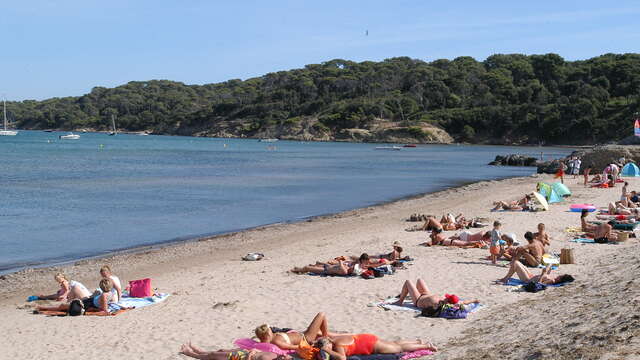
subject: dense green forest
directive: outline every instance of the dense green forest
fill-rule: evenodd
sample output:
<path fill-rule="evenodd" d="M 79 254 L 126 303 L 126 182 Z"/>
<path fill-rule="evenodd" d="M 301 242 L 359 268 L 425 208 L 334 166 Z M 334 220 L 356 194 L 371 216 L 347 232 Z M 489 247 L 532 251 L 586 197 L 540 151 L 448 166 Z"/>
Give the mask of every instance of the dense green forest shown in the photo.
<path fill-rule="evenodd" d="M 218 84 L 192 85 L 163 80 L 137 81 L 111 89 L 96 86 L 89 94 L 78 97 L 54 98 L 42 101 L 11 102 L 7 108 L 20 129 L 109 129 L 111 114 L 117 115 L 118 128 L 130 131 L 148 130 L 158 134 L 259 137 L 303 133 L 316 139 L 334 139 L 346 129 L 367 129 L 386 127 L 401 129 L 419 141 L 426 138 L 427 126 L 443 129 L 458 141 L 485 143 L 579 144 L 612 141 L 632 134 L 632 115 L 640 109 L 640 54 L 609 54 L 582 61 L 566 61 L 557 54 L 536 55 L 496 54 L 481 62 L 469 57 L 429 62 L 403 57 L 389 59 L 379 62 L 354 62 L 338 59 L 293 70 L 277 72 L 246 80 L 231 80 Z"/>

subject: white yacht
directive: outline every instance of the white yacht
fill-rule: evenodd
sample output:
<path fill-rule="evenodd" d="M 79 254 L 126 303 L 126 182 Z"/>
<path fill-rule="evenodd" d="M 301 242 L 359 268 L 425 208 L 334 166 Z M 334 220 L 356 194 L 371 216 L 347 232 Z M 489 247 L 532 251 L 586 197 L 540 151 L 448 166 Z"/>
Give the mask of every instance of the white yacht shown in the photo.
<path fill-rule="evenodd" d="M 0 130 L 0 136 L 14 136 L 18 134 L 18 131 L 14 130 L 8 130 L 7 127 L 6 105 L 6 102 L 4 98 L 3 100 L 3 112 L 4 122 L 4 126 L 2 130 Z"/>
<path fill-rule="evenodd" d="M 59 139 L 66 140 L 75 140 L 80 139 L 80 135 L 76 134 L 73 134 L 71 131 L 69 134 L 65 135 L 61 135 L 60 134 Z"/>

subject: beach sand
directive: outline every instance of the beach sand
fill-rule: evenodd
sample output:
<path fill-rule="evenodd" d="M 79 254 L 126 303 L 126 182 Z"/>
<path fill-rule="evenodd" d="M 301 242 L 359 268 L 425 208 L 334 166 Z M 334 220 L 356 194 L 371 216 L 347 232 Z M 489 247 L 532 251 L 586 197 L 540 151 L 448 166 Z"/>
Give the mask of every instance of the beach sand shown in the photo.
<path fill-rule="evenodd" d="M 304 329 L 317 312 L 322 311 L 328 315 L 330 328 L 342 331 L 375 333 L 384 339 L 425 339 L 436 343 L 442 350 L 433 359 L 460 358 L 629 358 L 639 356 L 637 342 L 640 323 L 638 319 L 640 259 L 638 240 L 633 238 L 620 245 L 575 244 L 568 242 L 567 226 L 579 226 L 579 213 L 567 211 L 570 203 L 593 203 L 603 206 L 619 197 L 621 189 L 586 189 L 572 178 L 564 181 L 575 194 L 566 203 L 552 206 L 549 212 L 489 212 L 493 200 L 513 200 L 534 189 L 537 181 L 551 181 L 550 176 L 536 175 L 531 177 L 476 183 L 436 193 L 292 224 L 276 225 L 133 254 L 125 254 L 52 268 L 28 270 L 0 277 L 0 346 L 2 359 L 80 359 L 180 359 L 185 357 L 177 354 L 180 344 L 189 341 L 207 349 L 230 348 L 235 338 L 252 337 L 255 326 L 265 323 L 274 326 Z M 418 224 L 404 221 L 413 213 L 441 215 L 445 212 L 463 213 L 468 217 L 485 217 L 503 222 L 503 231 L 517 233 L 519 242 L 525 242 L 522 235 L 544 221 L 552 238 L 551 252 L 559 253 L 561 248 L 573 248 L 577 265 L 561 265 L 560 272 L 572 273 L 578 279 L 574 284 L 536 294 L 515 292 L 492 282 L 506 274 L 505 261 L 493 266 L 487 259 L 488 250 L 419 246 L 427 237 L 427 232 L 408 232 L 403 229 Z M 151 276 L 156 291 L 173 294 L 166 302 L 111 317 L 51 317 L 30 314 L 34 303 L 23 302 L 26 296 L 36 293 L 54 293 L 57 287 L 51 276 L 60 270 L 94 289 L 99 279 L 98 268 L 108 263 L 123 281 Z M 423 278 L 436 293 L 454 293 L 465 299 L 480 299 L 485 306 L 465 320 L 450 320 L 416 317 L 414 313 L 389 311 L 366 305 L 399 294 L 402 282 Z M 393 241 L 401 241 L 406 254 L 417 259 L 406 268 L 393 275 L 372 280 L 296 275 L 286 272 L 292 267 L 343 255 L 376 254 L 390 251 Z M 247 252 L 261 252 L 267 256 L 263 261 L 245 262 L 240 260 Z M 632 178 L 630 189 L 637 189 L 640 181 Z"/>

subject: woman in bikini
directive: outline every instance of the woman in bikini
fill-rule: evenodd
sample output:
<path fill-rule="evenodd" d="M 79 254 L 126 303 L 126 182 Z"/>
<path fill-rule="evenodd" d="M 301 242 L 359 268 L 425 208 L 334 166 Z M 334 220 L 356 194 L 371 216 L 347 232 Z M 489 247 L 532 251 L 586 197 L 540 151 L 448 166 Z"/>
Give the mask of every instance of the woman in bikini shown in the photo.
<path fill-rule="evenodd" d="M 345 360 L 351 356 L 357 356 L 377 354 L 396 354 L 421 350 L 426 350 L 437 351 L 437 347 L 430 343 L 423 343 L 419 340 L 407 340 L 391 341 L 383 340 L 373 334 L 364 333 L 360 334 L 341 335 L 328 338 L 321 338 L 314 346 L 327 352 L 332 359 Z"/>
<path fill-rule="evenodd" d="M 402 306 L 407 295 L 411 296 L 414 305 L 425 312 L 427 316 L 435 314 L 443 303 L 451 303 L 452 299 L 457 298 L 457 296 L 449 295 L 441 296 L 432 294 L 423 279 L 418 279 L 415 285 L 408 280 L 403 285 L 398 301 L 393 304 Z M 455 304 L 463 304 L 463 305 L 475 303 L 479 303 L 479 300 L 469 300 L 465 301 L 459 301 Z"/>
<path fill-rule="evenodd" d="M 273 344 L 284 350 L 298 350 L 303 339 L 307 343 L 311 344 L 317 339 L 322 336 L 327 336 L 331 335 L 328 330 L 327 320 L 325 314 L 321 312 L 316 315 L 306 330 L 302 333 L 297 331 L 281 332 L 274 333 L 270 327 L 265 324 L 261 325 L 255 329 L 255 333 L 260 342 Z"/>
<path fill-rule="evenodd" d="M 551 275 L 552 270 L 550 265 L 543 269 L 540 275 L 534 275 L 519 261 L 515 261 L 511 263 L 509 271 L 505 277 L 498 280 L 500 283 L 507 284 L 510 279 L 515 273 L 521 281 L 528 282 L 538 282 L 547 285 L 558 284 L 575 281 L 574 280 L 573 276 L 567 274 L 557 275 Z"/>
<path fill-rule="evenodd" d="M 285 355 L 279 355 L 269 352 L 260 352 L 253 350 L 234 349 L 230 350 L 206 351 L 190 343 L 181 345 L 180 353 L 193 358 L 205 360 L 273 360 L 278 359 L 287 360 L 291 359 L 291 356 Z"/>
<path fill-rule="evenodd" d="M 467 231 L 464 231 L 440 242 L 439 245 L 446 246 L 455 246 L 464 248 L 471 247 L 482 247 L 487 244 L 490 239 L 490 232 L 478 232 L 474 234 Z"/>
<path fill-rule="evenodd" d="M 345 260 L 341 257 L 337 259 L 335 264 L 327 263 L 317 263 L 314 265 L 309 265 L 302 267 L 294 267 L 291 271 L 292 273 L 301 274 L 310 273 L 322 275 L 345 276 L 358 273 L 360 269 L 364 269 L 363 271 L 372 266 L 374 267 L 380 265 L 380 260 L 370 260 L 368 254 L 364 253 L 355 261 L 349 261 Z"/>

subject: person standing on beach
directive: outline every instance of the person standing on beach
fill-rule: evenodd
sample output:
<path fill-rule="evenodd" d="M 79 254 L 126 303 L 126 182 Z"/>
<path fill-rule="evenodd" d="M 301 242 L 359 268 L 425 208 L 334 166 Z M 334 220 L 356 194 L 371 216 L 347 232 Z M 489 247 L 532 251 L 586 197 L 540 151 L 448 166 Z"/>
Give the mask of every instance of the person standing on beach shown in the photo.
<path fill-rule="evenodd" d="M 583 174 L 584 176 L 584 186 L 587 187 L 588 185 L 588 184 L 590 173 L 593 167 L 593 163 L 589 163 L 584 170 Z"/>
<path fill-rule="evenodd" d="M 492 264 L 496 264 L 497 258 L 503 251 L 502 251 L 500 243 L 502 240 L 502 236 L 500 230 L 502 224 L 496 220 L 493 225 L 493 229 L 491 232 L 490 255 Z"/>
<path fill-rule="evenodd" d="M 564 184 L 564 177 L 565 171 L 567 168 L 566 164 L 562 161 L 561 162 L 560 160 L 558 169 L 556 173 L 555 178 L 560 178 L 562 184 L 563 182 Z"/>
<path fill-rule="evenodd" d="M 578 176 L 579 175 L 582 162 L 580 158 L 578 157 L 576 157 L 574 161 L 574 165 L 573 167 L 572 174 L 575 176 L 572 178 L 576 179 Z"/>

